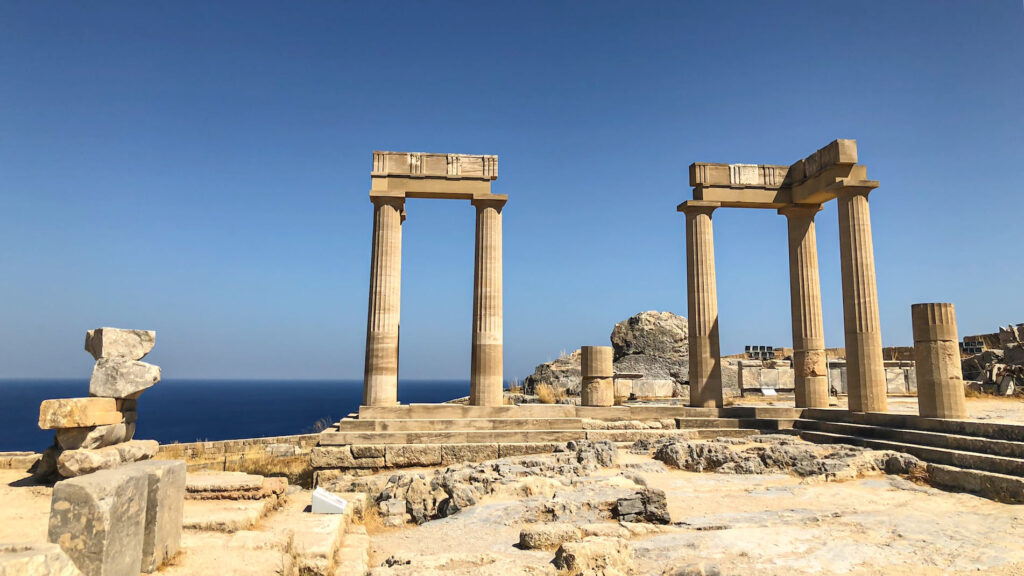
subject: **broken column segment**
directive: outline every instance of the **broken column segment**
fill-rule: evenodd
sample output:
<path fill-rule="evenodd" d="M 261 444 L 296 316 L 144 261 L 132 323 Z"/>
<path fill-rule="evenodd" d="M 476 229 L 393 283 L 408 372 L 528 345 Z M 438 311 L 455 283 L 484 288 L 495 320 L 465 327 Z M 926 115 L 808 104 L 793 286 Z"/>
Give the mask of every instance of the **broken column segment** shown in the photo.
<path fill-rule="evenodd" d="M 180 548 L 183 522 L 183 509 L 185 496 L 186 466 L 184 461 L 148 461 L 135 463 L 125 467 L 145 471 L 147 479 L 147 492 L 146 517 L 141 566 L 142 572 L 149 573 L 153 572 L 177 554 Z"/>
<path fill-rule="evenodd" d="M 613 365 L 614 351 L 611 346 L 583 346 L 581 354 L 581 371 L 582 375 L 581 402 L 582 406 L 614 406 L 614 369 Z"/>
<path fill-rule="evenodd" d="M 967 417 L 964 388 L 954 306 L 950 303 L 919 303 L 911 306 L 919 404 L 919 413 L 922 417 L 959 419 Z"/>

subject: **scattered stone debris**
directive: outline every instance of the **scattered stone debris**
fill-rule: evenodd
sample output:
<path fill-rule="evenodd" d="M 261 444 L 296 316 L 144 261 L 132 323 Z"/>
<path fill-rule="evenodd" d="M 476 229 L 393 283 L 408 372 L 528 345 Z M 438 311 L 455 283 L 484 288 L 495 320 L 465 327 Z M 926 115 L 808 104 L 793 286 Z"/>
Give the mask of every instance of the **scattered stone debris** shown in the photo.
<path fill-rule="evenodd" d="M 922 477 L 926 466 L 914 456 L 892 451 L 878 451 L 846 445 L 819 445 L 800 443 L 792 437 L 781 435 L 765 435 L 754 438 L 754 445 L 748 444 L 739 446 L 719 441 L 691 441 L 674 438 L 659 439 L 651 448 L 654 458 L 672 467 L 695 472 L 710 472 L 736 474 L 790 473 L 803 478 L 830 480 L 850 479 L 871 473 L 908 474 Z M 635 450 L 642 448 L 634 445 Z"/>
<path fill-rule="evenodd" d="M 570 575 L 591 576 L 624 576 L 633 572 L 633 552 L 629 542 L 622 538 L 592 537 L 576 542 L 566 542 L 558 548 L 553 563 L 555 567 Z"/>
<path fill-rule="evenodd" d="M 667 507 L 667 499 L 663 490 L 651 488 L 636 492 L 632 497 L 618 499 L 616 503 L 615 516 L 623 522 L 647 522 L 657 524 L 669 524 L 671 520 Z"/>

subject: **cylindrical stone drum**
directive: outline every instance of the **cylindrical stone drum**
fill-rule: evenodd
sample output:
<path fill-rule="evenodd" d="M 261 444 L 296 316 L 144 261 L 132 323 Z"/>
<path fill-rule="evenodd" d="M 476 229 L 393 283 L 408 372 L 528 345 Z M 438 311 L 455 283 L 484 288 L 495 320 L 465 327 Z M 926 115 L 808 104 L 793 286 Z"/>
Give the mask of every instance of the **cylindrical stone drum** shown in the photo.
<path fill-rule="evenodd" d="M 915 353 L 919 412 L 922 417 L 955 419 L 967 417 L 965 395 L 954 306 L 950 303 L 919 303 L 911 306 Z"/>
<path fill-rule="evenodd" d="M 609 346 L 583 346 L 581 356 L 581 371 L 582 375 L 581 406 L 614 406 L 614 383 L 613 348 Z"/>

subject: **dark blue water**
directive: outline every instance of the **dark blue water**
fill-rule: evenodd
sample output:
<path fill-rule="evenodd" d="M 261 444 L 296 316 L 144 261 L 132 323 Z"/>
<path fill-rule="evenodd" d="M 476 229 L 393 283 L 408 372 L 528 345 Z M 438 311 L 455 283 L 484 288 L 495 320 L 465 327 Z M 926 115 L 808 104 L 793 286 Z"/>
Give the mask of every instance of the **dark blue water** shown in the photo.
<path fill-rule="evenodd" d="M 162 443 L 243 438 L 309 433 L 320 418 L 335 421 L 358 409 L 362 396 L 362 381 L 260 381 L 180 380 L 160 382 L 140 396 L 136 438 L 157 440 Z M 0 380 L 0 451 L 29 450 L 40 451 L 53 442 L 53 432 L 38 429 L 39 403 L 45 399 L 88 396 L 88 379 L 78 380 Z M 399 385 L 399 399 L 401 403 L 440 402 L 469 395 L 469 383 L 465 381 L 409 381 Z"/>

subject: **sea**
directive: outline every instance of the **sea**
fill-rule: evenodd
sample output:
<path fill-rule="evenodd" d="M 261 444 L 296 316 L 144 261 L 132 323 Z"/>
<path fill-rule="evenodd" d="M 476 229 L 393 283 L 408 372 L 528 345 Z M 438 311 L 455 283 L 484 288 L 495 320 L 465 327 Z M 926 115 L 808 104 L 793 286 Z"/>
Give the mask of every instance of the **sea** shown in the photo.
<path fill-rule="evenodd" d="M 357 410 L 362 400 L 362 382 L 349 380 L 165 380 L 144 392 L 139 399 L 136 438 L 157 440 L 161 443 L 207 441 L 311 433 L 317 431 L 318 422 L 334 422 Z M 46 399 L 88 396 L 88 380 L 0 380 L 0 451 L 41 451 L 53 443 L 53 431 L 38 429 L 39 404 Z M 469 381 L 414 380 L 399 382 L 399 402 L 404 403 L 435 403 L 469 395 Z"/>

